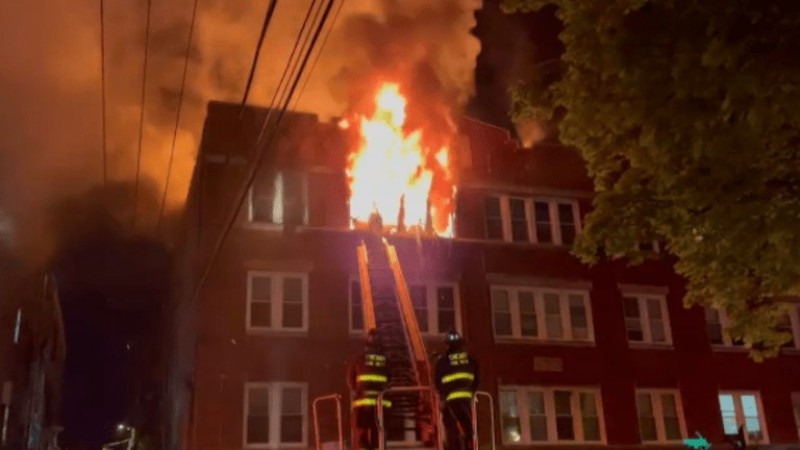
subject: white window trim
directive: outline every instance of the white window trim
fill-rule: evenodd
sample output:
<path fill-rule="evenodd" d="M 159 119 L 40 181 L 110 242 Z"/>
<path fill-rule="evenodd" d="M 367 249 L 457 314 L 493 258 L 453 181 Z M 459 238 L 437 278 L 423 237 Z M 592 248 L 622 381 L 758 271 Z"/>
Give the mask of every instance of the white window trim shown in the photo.
<path fill-rule="evenodd" d="M 22 320 L 22 308 L 18 308 L 16 312 L 16 317 L 13 338 L 13 342 L 16 346 L 20 340 Z"/>
<path fill-rule="evenodd" d="M 593 318 L 590 293 L 584 290 L 568 289 L 558 289 L 528 286 L 490 285 L 491 318 L 494 338 L 497 342 L 510 341 L 523 341 L 555 343 L 594 343 L 594 338 Z M 495 305 L 491 294 L 495 290 L 506 290 L 509 294 L 509 303 L 511 318 L 512 335 L 498 335 L 494 321 Z M 520 311 L 518 293 L 522 291 L 533 292 L 537 326 L 538 336 L 522 336 Z M 558 294 L 559 298 L 559 306 L 561 313 L 561 322 L 563 334 L 561 338 L 546 337 L 546 322 L 544 302 L 544 293 Z M 573 332 L 571 324 L 571 313 L 569 307 L 569 297 L 572 294 L 583 296 L 587 320 L 587 339 L 573 339 Z"/>
<path fill-rule="evenodd" d="M 461 314 L 459 284 L 452 281 L 427 281 L 417 282 L 413 280 L 407 283 L 408 286 L 415 285 L 421 285 L 425 286 L 426 292 L 428 323 L 428 330 L 421 333 L 423 336 L 436 337 L 446 334 L 449 330 L 438 330 L 438 317 L 439 319 L 438 297 L 436 294 L 437 289 L 441 287 L 449 287 L 453 288 L 456 332 L 461 333 Z"/>
<path fill-rule="evenodd" d="M 486 198 L 497 198 L 500 203 L 500 210 L 503 233 L 503 239 L 490 239 L 487 234 L 483 239 L 493 242 L 504 242 L 516 244 L 531 244 L 555 246 L 563 246 L 558 211 L 558 204 L 571 204 L 576 231 L 576 236 L 582 232 L 582 225 L 579 214 L 579 208 L 577 200 L 568 198 L 548 197 L 530 197 L 517 195 L 499 194 L 489 194 Z M 525 214 L 528 232 L 528 241 L 514 241 L 512 233 L 512 223 L 510 211 L 510 199 L 521 199 L 525 201 Z M 536 231 L 534 209 L 534 202 L 547 202 L 549 210 L 551 233 L 553 242 L 540 243 Z M 486 226 L 486 217 L 484 208 L 484 226 Z"/>
<path fill-rule="evenodd" d="M 748 444 L 761 444 L 759 445 L 769 444 L 769 436 L 766 424 L 763 405 L 759 391 L 738 391 L 722 390 L 718 392 L 717 406 L 720 416 L 721 423 L 722 421 L 721 405 L 719 403 L 719 395 L 731 395 L 733 398 L 737 424 L 737 427 L 745 424 L 745 419 L 741 404 L 741 395 L 751 395 L 755 396 L 758 413 L 759 424 L 763 435 L 763 440 L 756 442 L 752 442 L 748 437 L 748 433 L 745 426 L 745 439 Z M 723 433 L 725 432 L 723 423 Z"/>
<path fill-rule="evenodd" d="M 747 351 L 747 348 L 743 345 L 734 345 L 733 340 L 727 331 L 729 325 L 729 321 L 725 311 L 710 307 L 703 307 L 714 309 L 718 314 L 722 331 L 723 344 L 711 343 L 709 335 L 708 340 L 713 349 L 718 350 L 722 349 Z M 704 322 L 706 325 L 706 331 L 708 334 L 708 323 L 705 317 L 705 308 L 704 310 Z"/>
<path fill-rule="evenodd" d="M 635 394 L 638 398 L 638 394 L 649 394 L 656 425 L 657 440 L 647 440 L 641 439 L 642 443 L 647 444 L 669 444 L 682 443 L 687 435 L 681 396 L 679 390 L 675 389 L 657 389 L 644 388 L 640 389 L 636 389 Z M 664 412 L 661 400 L 661 394 L 672 394 L 675 398 L 681 438 L 674 440 L 670 440 L 666 439 L 666 431 L 664 425 Z M 638 399 L 636 399 L 637 405 L 637 420 L 638 418 Z"/>
<path fill-rule="evenodd" d="M 789 312 L 789 315 L 792 331 L 794 347 L 792 348 L 784 348 L 781 350 L 787 350 L 793 352 L 800 350 L 800 305 L 791 305 L 791 308 Z"/>
<path fill-rule="evenodd" d="M 623 291 L 622 294 L 624 304 L 624 297 L 632 297 L 638 300 L 639 318 L 642 327 L 643 341 L 631 341 L 628 337 L 628 333 L 627 326 L 625 326 L 626 337 L 630 347 L 647 347 L 651 346 L 662 347 L 671 347 L 673 344 L 671 333 L 671 326 L 668 306 L 666 296 L 657 294 Z M 664 324 L 665 342 L 654 342 L 652 338 L 652 331 L 650 328 L 649 308 L 647 308 L 647 299 L 658 299 Z M 623 319 L 626 318 L 623 305 Z"/>
<path fill-rule="evenodd" d="M 601 389 L 592 387 L 558 386 L 534 386 L 500 385 L 498 391 L 511 390 L 516 391 L 520 426 L 520 442 L 501 442 L 506 446 L 559 445 L 573 445 L 577 444 L 592 446 L 606 445 L 606 438 Z M 574 430 L 576 439 L 571 441 L 557 439 L 556 416 L 554 391 L 568 391 L 572 394 L 570 399 Z M 545 415 L 547 422 L 547 429 L 548 439 L 544 441 L 535 441 L 531 439 L 527 394 L 533 392 L 542 392 L 544 396 Z M 595 397 L 595 406 L 599 423 L 600 441 L 587 441 L 583 439 L 583 426 L 579 400 L 579 393 L 592 393 Z M 498 410 L 501 417 L 502 417 L 502 410 Z"/>
<path fill-rule="evenodd" d="M 284 229 L 285 223 L 278 224 L 267 222 L 254 221 L 253 216 L 254 211 L 253 204 L 253 187 L 252 184 L 248 190 L 247 209 L 247 226 L 270 231 L 279 231 Z M 303 217 L 303 222 L 299 226 L 307 226 L 309 217 L 308 196 L 308 173 L 301 172 L 302 187 Z M 281 176 L 281 182 L 283 182 L 283 171 L 274 172 L 276 177 Z M 285 216 L 284 202 L 281 198 L 281 213 Z M 284 188 L 282 187 L 282 194 Z"/>
<path fill-rule="evenodd" d="M 308 273 L 297 272 L 247 271 L 246 324 L 245 322 L 246 330 L 249 334 L 255 334 L 267 332 L 296 333 L 307 333 L 309 325 L 309 284 Z M 282 293 L 283 281 L 285 277 L 298 278 L 302 279 L 303 317 L 303 323 L 302 327 L 292 328 L 282 327 L 283 311 L 283 297 Z M 272 279 L 271 284 L 272 302 L 271 300 L 271 317 L 272 323 L 269 327 L 251 326 L 252 286 L 252 280 L 257 277 L 269 277 Z"/>
<path fill-rule="evenodd" d="M 792 404 L 795 421 L 796 426 L 798 435 L 798 439 L 800 439 L 800 391 L 798 392 L 793 392 L 791 395 Z"/>
<path fill-rule="evenodd" d="M 244 394 L 242 422 L 242 442 L 244 448 L 303 448 L 307 446 L 308 426 L 308 383 L 296 382 L 246 382 L 243 389 Z M 282 400 L 282 390 L 287 387 L 301 388 L 301 410 L 303 418 L 302 427 L 302 443 L 280 443 L 280 424 Z M 269 392 L 269 428 L 270 443 L 247 443 L 247 421 L 249 410 L 249 390 L 254 389 L 268 388 Z"/>
<path fill-rule="evenodd" d="M 438 337 L 448 332 L 450 330 L 438 330 L 438 298 L 435 293 L 438 287 L 452 287 L 454 291 L 455 322 L 456 329 L 460 334 L 462 330 L 460 291 L 459 283 L 452 281 L 429 281 L 417 282 L 413 280 L 407 283 L 407 286 L 414 285 L 424 285 L 426 288 L 426 295 L 429 330 L 421 333 L 425 337 Z M 353 308 L 352 287 L 352 283 L 360 283 L 360 279 L 355 276 L 350 276 L 348 284 L 348 329 L 351 334 L 361 334 L 366 330 L 354 328 L 352 321 Z"/>

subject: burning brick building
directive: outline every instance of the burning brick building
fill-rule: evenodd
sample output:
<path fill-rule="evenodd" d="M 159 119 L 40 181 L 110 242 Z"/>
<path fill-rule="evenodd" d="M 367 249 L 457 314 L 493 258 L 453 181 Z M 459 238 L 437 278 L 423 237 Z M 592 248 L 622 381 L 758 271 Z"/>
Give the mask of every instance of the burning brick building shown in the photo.
<path fill-rule="evenodd" d="M 447 226 L 436 226 L 431 209 L 442 202 L 428 199 L 422 222 L 403 222 L 400 212 L 380 210 L 386 229 L 387 253 L 403 271 L 397 286 L 398 303 L 414 308 L 405 340 L 411 347 L 417 335 L 428 354 L 441 349 L 442 335 L 450 328 L 458 328 L 481 363 L 481 389 L 494 396 L 497 444 L 509 448 L 573 447 L 650 448 L 682 447 L 682 439 L 701 434 L 717 447 L 726 448 L 724 436 L 745 425 L 748 442 L 780 448 L 800 447 L 800 317 L 797 310 L 784 324 L 795 338 L 778 357 L 759 365 L 748 359 L 746 350 L 724 334 L 725 317 L 709 310 L 683 308 L 684 281 L 672 271 L 673 259 L 652 244 L 653 258 L 636 268 L 616 259 L 588 268 L 568 251 L 591 205 L 592 187 L 578 154 L 557 145 L 540 144 L 533 149 L 521 148 L 505 129 L 464 118 L 459 124 L 444 166 L 453 171 L 451 205 L 438 216 Z M 364 281 L 363 242 L 371 239 L 368 232 L 356 229 L 352 204 L 353 144 L 347 137 L 348 123 L 321 122 L 313 115 L 291 113 L 258 176 L 196 299 L 195 292 L 254 156 L 253 148 L 265 110 L 211 102 L 189 196 L 176 292 L 174 365 L 171 378 L 173 444 L 193 449 L 314 447 L 312 400 L 327 393 L 341 393 L 347 413 L 349 396 L 344 378 L 346 363 L 360 351 L 366 323 L 371 321 Z M 320 417 L 323 441 L 335 440 L 336 429 L 330 410 Z M 481 446 L 489 443 L 488 408 L 479 413 Z M 375 190 L 388 180 L 389 167 L 373 166 Z M 406 446 L 421 446 L 411 436 Z"/>

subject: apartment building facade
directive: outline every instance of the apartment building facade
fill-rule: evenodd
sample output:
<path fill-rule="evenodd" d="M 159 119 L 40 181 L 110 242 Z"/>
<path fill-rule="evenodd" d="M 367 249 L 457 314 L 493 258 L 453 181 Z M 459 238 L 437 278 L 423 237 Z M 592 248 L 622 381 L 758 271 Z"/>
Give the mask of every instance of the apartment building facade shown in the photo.
<path fill-rule="evenodd" d="M 725 436 L 744 424 L 748 441 L 763 448 L 800 448 L 800 315 L 797 308 L 784 324 L 795 338 L 778 357 L 759 364 L 748 359 L 746 350 L 724 334 L 725 317 L 715 312 L 683 307 L 684 282 L 672 270 L 673 259 L 652 244 L 653 258 L 634 268 L 619 260 L 587 267 L 568 251 L 591 205 L 592 187 L 578 154 L 553 144 L 522 150 L 504 129 L 465 118 L 453 159 L 458 175 L 454 238 L 387 236 L 398 252 L 421 329 L 431 352 L 441 351 L 442 334 L 452 327 L 459 329 L 481 364 L 482 389 L 495 397 L 496 442 L 504 448 L 682 448 L 682 440 L 699 433 L 719 448 L 725 448 Z M 348 144 L 335 126 L 310 115 L 290 114 L 265 167 L 261 168 L 236 222 L 195 299 L 196 289 L 252 157 L 257 127 L 267 112 L 249 107 L 240 116 L 238 105 L 211 102 L 188 201 L 176 310 L 176 363 L 171 377 L 173 430 L 180 430 L 172 442 L 193 449 L 313 447 L 311 403 L 318 396 L 335 392 L 349 398 L 344 377 L 347 362 L 360 350 L 363 329 L 356 249 L 363 235 L 350 229 L 344 168 Z M 330 410 L 320 417 L 324 441 L 335 439 L 335 427 Z M 481 443 L 488 443 L 488 410 L 480 413 Z"/>

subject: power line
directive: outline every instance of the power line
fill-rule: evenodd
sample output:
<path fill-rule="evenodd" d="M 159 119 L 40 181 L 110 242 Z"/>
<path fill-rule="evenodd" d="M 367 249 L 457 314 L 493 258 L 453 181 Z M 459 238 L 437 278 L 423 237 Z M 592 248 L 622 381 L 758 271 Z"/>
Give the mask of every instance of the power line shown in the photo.
<path fill-rule="evenodd" d="M 321 55 L 324 50 L 332 31 L 335 27 L 340 13 L 346 0 L 341 0 L 338 7 L 335 12 L 330 27 L 329 27 L 317 53 L 314 59 L 307 75 L 301 87 L 297 98 L 292 109 L 296 110 L 303 95 L 306 87 L 313 74 Z"/>
<path fill-rule="evenodd" d="M 267 30 L 270 24 L 276 8 L 278 0 L 272 0 L 266 12 L 260 33 L 259 39 L 255 51 L 243 96 L 241 104 L 240 117 L 248 99 L 260 55 L 261 50 L 266 33 Z"/>
<path fill-rule="evenodd" d="M 107 188 L 108 181 L 107 172 L 107 149 L 106 126 L 106 94 L 105 71 L 105 47 L 104 12 L 104 0 L 99 0 L 100 24 L 100 43 L 101 57 L 100 61 L 101 77 L 101 86 L 102 120 L 102 140 L 103 162 L 103 184 L 104 188 Z"/>
<path fill-rule="evenodd" d="M 160 234 L 167 196 L 170 184 L 177 138 L 181 115 L 188 70 L 196 20 L 199 0 L 194 0 L 194 2 L 185 55 L 185 60 L 180 88 L 175 124 L 174 128 L 166 178 L 158 219 L 156 233 Z"/>
<path fill-rule="evenodd" d="M 257 139 L 257 143 L 262 137 L 266 130 L 266 126 L 271 118 L 274 110 L 274 106 L 281 92 L 282 88 L 285 88 L 284 82 L 289 80 L 285 80 L 287 75 L 295 72 L 300 57 L 295 58 L 298 48 L 302 51 L 306 45 L 308 34 L 300 46 L 301 39 L 311 17 L 311 14 L 318 0 L 312 0 L 301 27 L 298 37 L 295 41 L 286 66 L 276 87 L 267 112 L 267 116 L 263 123 Z M 240 112 L 240 119 L 243 112 L 244 104 Z M 316 20 L 317 13 L 313 20 Z M 320 7 L 317 12 L 322 9 Z"/>
<path fill-rule="evenodd" d="M 147 0 L 147 12 L 145 36 L 143 71 L 141 98 L 140 120 L 139 131 L 139 139 L 137 156 L 136 173 L 134 191 L 134 198 L 132 223 L 135 227 L 136 221 L 136 217 L 138 202 L 138 191 L 141 166 L 141 159 L 143 143 L 143 127 L 145 107 L 146 87 L 149 43 L 150 37 L 150 26 L 151 18 L 152 0 Z"/>
<path fill-rule="evenodd" d="M 334 0 L 329 0 L 322 17 L 319 25 L 315 31 L 308 52 L 304 57 L 299 69 L 299 74 L 294 80 L 271 133 L 267 141 L 262 146 L 261 141 L 268 123 L 268 117 L 263 123 L 261 132 L 255 146 L 257 153 L 256 157 L 249 170 L 246 181 L 238 193 L 237 200 L 228 217 L 224 228 L 212 251 L 210 258 L 194 292 L 192 303 L 196 303 L 200 293 L 210 273 L 214 263 L 218 256 L 224 242 L 236 221 L 238 214 L 248 195 L 249 190 L 253 183 L 257 173 L 263 162 L 266 154 L 266 148 L 270 146 L 282 119 L 287 109 L 304 71 L 332 7 Z M 290 60 L 286 65 L 285 71 L 289 69 Z M 302 37 L 298 34 L 298 40 Z"/>

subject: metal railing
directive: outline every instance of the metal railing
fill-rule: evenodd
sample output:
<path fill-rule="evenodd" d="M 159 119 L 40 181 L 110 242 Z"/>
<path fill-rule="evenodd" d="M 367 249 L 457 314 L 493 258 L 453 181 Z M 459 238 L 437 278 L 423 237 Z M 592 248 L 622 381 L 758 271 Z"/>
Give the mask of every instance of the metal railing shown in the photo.
<path fill-rule="evenodd" d="M 341 395 L 339 394 L 331 394 L 315 398 L 312 404 L 312 408 L 314 427 L 316 450 L 321 450 L 320 436 L 318 414 L 318 404 L 323 401 L 329 400 L 333 400 L 336 405 L 338 436 L 338 450 L 344 450 L 342 418 Z"/>
<path fill-rule="evenodd" d="M 431 402 L 434 407 L 431 413 L 431 422 L 435 421 L 436 425 L 433 430 L 436 435 L 437 450 L 443 450 L 443 445 L 441 419 L 440 414 L 438 414 L 439 396 L 433 387 L 425 386 L 402 386 L 400 387 L 394 387 L 384 390 L 378 395 L 376 407 L 377 411 L 379 443 L 379 450 L 385 450 L 385 440 L 384 417 L 383 398 L 388 393 L 417 392 L 429 392 L 433 401 Z"/>
<path fill-rule="evenodd" d="M 477 406 L 480 397 L 486 397 L 488 400 L 490 412 L 491 446 L 491 450 L 496 450 L 496 440 L 494 400 L 490 393 L 483 391 L 476 391 L 473 396 L 472 409 L 473 433 L 473 450 L 479 450 L 478 433 Z"/>

